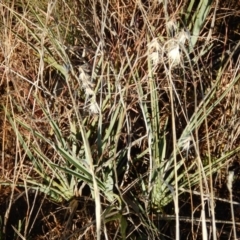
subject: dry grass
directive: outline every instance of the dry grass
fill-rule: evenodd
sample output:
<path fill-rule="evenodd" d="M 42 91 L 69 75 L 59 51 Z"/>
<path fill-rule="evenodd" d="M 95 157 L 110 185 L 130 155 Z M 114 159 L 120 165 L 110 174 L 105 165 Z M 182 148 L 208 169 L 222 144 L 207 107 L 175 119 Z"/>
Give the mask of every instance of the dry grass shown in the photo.
<path fill-rule="evenodd" d="M 0 239 L 201 239 L 236 239 L 240 236 L 238 191 L 239 175 L 239 62 L 239 6 L 232 1 L 225 3 L 213 3 L 202 10 L 195 2 L 191 8 L 191 1 L 184 1 L 180 5 L 168 3 L 164 5 L 161 1 L 102 1 L 84 0 L 41 2 L 4 0 L 0 4 L 1 17 L 0 44 L 1 74 L 0 91 L 1 156 L 0 199 Z M 229 176 L 229 169 L 234 171 L 233 182 Z"/>

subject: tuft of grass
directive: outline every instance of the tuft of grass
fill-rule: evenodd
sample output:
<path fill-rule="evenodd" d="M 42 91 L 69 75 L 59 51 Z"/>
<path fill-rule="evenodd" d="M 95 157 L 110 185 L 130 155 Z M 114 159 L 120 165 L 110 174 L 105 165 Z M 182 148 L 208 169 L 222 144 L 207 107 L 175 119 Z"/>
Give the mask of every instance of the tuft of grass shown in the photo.
<path fill-rule="evenodd" d="M 234 238 L 239 234 L 237 218 L 233 209 L 234 199 L 238 197 L 234 192 L 234 180 L 227 184 L 228 177 L 227 166 L 236 164 L 239 153 L 239 104 L 237 96 L 239 92 L 239 44 L 233 44 L 239 37 L 235 32 L 224 33 L 221 29 L 228 28 L 232 17 L 236 22 L 237 18 L 230 9 L 234 9 L 231 3 L 227 14 L 225 3 L 206 1 L 184 1 L 176 6 L 167 1 L 135 1 L 123 2 L 82 0 L 78 1 L 17 1 L 13 2 L 5 0 L 0 3 L 2 29 L 0 30 L 1 52 L 0 120 L 3 127 L 1 131 L 1 164 L 0 193 L 6 191 L 8 202 L 0 217 L 3 230 L 0 238 L 23 239 L 36 238 L 47 239 L 55 237 L 59 239 L 103 239 L 164 239 L 168 236 L 177 239 L 188 237 L 194 239 L 201 237 L 205 239 L 223 237 L 225 233 L 218 228 L 222 220 L 233 228 Z M 13 211 L 18 211 L 18 199 L 26 204 L 26 214 L 13 221 L 11 215 Z M 219 215 L 216 209 L 224 205 L 224 200 L 230 203 L 231 216 Z M 228 187 L 229 201 L 222 193 L 224 183 Z M 35 233 L 40 224 L 43 232 Z M 230 21 L 222 23 L 222 15 Z M 196 227 L 195 222 L 201 222 L 201 228 Z M 0 197 L 0 209 L 4 207 Z M 227 226 L 224 231 L 231 234 Z M 12 228 L 15 234 L 9 233 Z"/>

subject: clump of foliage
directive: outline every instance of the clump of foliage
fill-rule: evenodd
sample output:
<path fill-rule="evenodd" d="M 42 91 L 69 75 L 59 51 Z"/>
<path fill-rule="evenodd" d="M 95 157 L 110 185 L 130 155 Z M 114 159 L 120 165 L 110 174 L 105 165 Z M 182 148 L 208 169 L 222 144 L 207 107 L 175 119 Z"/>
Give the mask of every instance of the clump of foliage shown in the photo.
<path fill-rule="evenodd" d="M 235 33 L 239 28 L 239 17 L 233 14 L 236 8 L 231 2 L 227 4 L 209 1 L 183 1 L 179 5 L 166 1 L 100 1 L 96 0 L 46 1 L 5 0 L 0 3 L 2 28 L 0 32 L 1 48 L 1 103 L 1 165 L 0 192 L 7 202 L 0 198 L 1 218 L 1 229 L 0 239 L 102 239 L 167 239 L 168 235 L 175 239 L 186 238 L 185 230 L 190 238 L 216 239 L 225 234 L 239 235 L 233 204 L 239 205 L 234 194 L 233 171 L 226 170 L 231 165 L 237 164 L 239 153 L 239 59 L 239 35 Z M 218 215 L 217 208 L 227 203 L 231 216 Z M 223 224 L 222 219 L 226 225 L 225 233 L 220 231 L 219 224 Z M 227 31 L 229 24 L 233 24 L 236 31 Z M 12 217 L 15 211 L 17 218 Z"/>

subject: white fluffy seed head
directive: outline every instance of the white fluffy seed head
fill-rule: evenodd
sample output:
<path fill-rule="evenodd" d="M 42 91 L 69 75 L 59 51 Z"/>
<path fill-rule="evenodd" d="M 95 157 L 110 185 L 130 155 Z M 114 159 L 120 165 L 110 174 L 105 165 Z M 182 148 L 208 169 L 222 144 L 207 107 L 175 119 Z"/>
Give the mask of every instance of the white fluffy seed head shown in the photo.
<path fill-rule="evenodd" d="M 95 99 L 96 98 L 92 99 L 92 100 L 90 104 L 89 110 L 91 114 L 99 114 L 99 108 L 97 103 Z"/>
<path fill-rule="evenodd" d="M 176 40 L 177 38 L 178 43 L 182 44 L 183 46 L 186 42 L 187 39 L 189 41 L 190 40 L 190 36 L 188 32 L 183 30 L 180 32 L 179 31 L 179 35 L 178 33 Z"/>
<path fill-rule="evenodd" d="M 178 43 L 175 39 L 171 39 L 166 43 L 165 52 L 167 53 L 168 59 L 171 65 L 173 66 L 179 64 L 181 59 L 180 52 L 180 47 Z"/>
<path fill-rule="evenodd" d="M 175 20 L 173 19 L 169 20 L 166 24 L 166 28 L 169 35 L 169 36 L 174 37 L 176 32 L 177 32 L 177 28 L 178 28 Z"/>
<path fill-rule="evenodd" d="M 157 38 L 154 38 L 148 45 L 148 52 L 150 60 L 152 61 L 153 67 L 156 67 L 160 61 L 161 50 L 161 46 Z"/>
<path fill-rule="evenodd" d="M 227 181 L 227 187 L 230 193 L 232 191 L 232 187 L 234 178 L 234 171 L 229 171 Z"/>

